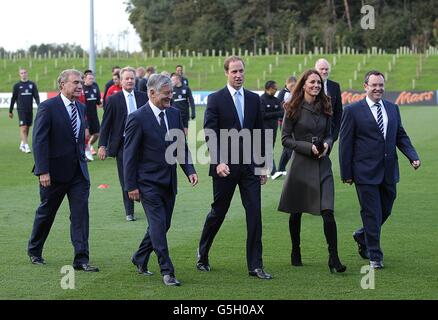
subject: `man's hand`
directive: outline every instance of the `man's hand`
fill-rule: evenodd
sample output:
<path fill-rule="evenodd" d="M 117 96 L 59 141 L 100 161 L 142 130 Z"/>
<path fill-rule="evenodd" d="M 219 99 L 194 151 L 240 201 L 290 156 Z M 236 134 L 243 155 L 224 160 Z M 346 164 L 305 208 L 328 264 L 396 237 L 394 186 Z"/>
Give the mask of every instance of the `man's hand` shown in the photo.
<path fill-rule="evenodd" d="M 353 183 L 353 179 L 346 179 L 348 180 L 343 180 L 343 183 L 348 183 L 346 184 L 352 185 Z"/>
<path fill-rule="evenodd" d="M 411 162 L 411 164 L 416 171 L 421 165 L 421 164 L 420 160 L 415 160 Z"/>
<path fill-rule="evenodd" d="M 226 177 L 230 174 L 230 170 L 228 166 L 229 165 L 223 164 L 225 163 L 221 163 L 216 167 L 216 171 L 220 178 L 221 177 Z"/>
<path fill-rule="evenodd" d="M 312 152 L 314 156 L 319 156 L 319 152 L 317 148 L 313 143 L 312 146 Z"/>
<path fill-rule="evenodd" d="M 44 174 L 39 175 L 39 179 L 41 186 L 45 187 L 49 187 L 51 185 L 50 174 L 48 173 Z"/>
<path fill-rule="evenodd" d="M 136 189 L 128 192 L 129 199 L 136 201 L 140 201 L 140 196 L 139 189 Z"/>
<path fill-rule="evenodd" d="M 267 180 L 267 175 L 260 175 L 260 184 L 262 185 L 266 184 Z"/>
<path fill-rule="evenodd" d="M 190 184 L 191 182 L 192 187 L 196 186 L 198 182 L 198 178 L 197 174 L 193 174 L 188 177 L 189 179 Z"/>
<path fill-rule="evenodd" d="M 13 113 L 11 112 L 9 112 L 9 118 L 12 119 L 13 117 Z"/>
<path fill-rule="evenodd" d="M 98 156 L 100 160 L 105 160 L 107 156 L 106 153 L 106 147 L 102 146 L 100 148 L 99 146 L 98 152 Z"/>

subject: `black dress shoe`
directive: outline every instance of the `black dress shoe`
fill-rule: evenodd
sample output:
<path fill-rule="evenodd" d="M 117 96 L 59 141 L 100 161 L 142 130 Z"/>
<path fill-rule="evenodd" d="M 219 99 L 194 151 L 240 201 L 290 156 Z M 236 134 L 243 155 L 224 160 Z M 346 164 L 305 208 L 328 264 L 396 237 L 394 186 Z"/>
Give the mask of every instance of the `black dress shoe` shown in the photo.
<path fill-rule="evenodd" d="M 44 259 L 41 257 L 30 255 L 30 260 L 32 264 L 41 265 L 42 265 L 46 264 Z"/>
<path fill-rule="evenodd" d="M 181 284 L 175 277 L 174 275 L 168 274 L 163 276 L 163 281 L 166 286 L 180 286 Z"/>
<path fill-rule="evenodd" d="M 142 266 L 137 264 L 132 256 L 131 261 L 137 269 L 137 272 L 143 275 L 150 276 L 154 275 L 153 274 L 152 272 L 148 271 L 148 269 Z"/>
<path fill-rule="evenodd" d="M 207 272 L 211 271 L 211 268 L 208 262 L 205 262 L 204 263 L 205 259 L 202 259 L 201 256 L 199 252 L 199 247 L 197 250 L 197 261 L 196 268 L 200 271 Z M 208 261 L 208 258 L 207 260 Z"/>
<path fill-rule="evenodd" d="M 364 259 L 369 259 L 369 255 L 368 254 L 366 245 L 362 244 L 359 239 L 358 235 L 355 233 L 353 233 L 353 238 L 357 244 L 358 246 L 358 252 L 360 256 Z"/>
<path fill-rule="evenodd" d="M 272 279 L 272 275 L 271 275 L 267 273 L 261 268 L 257 268 L 249 272 L 250 277 L 251 276 L 258 277 L 260 279 L 265 279 L 267 280 Z"/>
<path fill-rule="evenodd" d="M 87 272 L 99 272 L 99 268 L 95 266 L 92 266 L 87 263 L 83 263 L 85 264 L 73 265 L 73 266 L 75 270 Z"/>
<path fill-rule="evenodd" d="M 196 265 L 197 270 L 205 272 L 207 272 L 211 271 L 211 268 L 209 264 L 207 263 L 198 262 Z"/>

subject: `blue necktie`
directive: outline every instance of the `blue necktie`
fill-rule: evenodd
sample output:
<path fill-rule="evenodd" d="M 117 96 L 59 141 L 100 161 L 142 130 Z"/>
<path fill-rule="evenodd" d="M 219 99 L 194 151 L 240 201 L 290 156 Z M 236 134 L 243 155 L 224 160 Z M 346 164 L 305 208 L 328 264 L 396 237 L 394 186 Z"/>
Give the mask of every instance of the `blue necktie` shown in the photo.
<path fill-rule="evenodd" d="M 75 103 L 72 102 L 70 105 L 71 107 L 71 123 L 74 136 L 76 139 L 77 141 L 78 135 L 78 129 L 79 129 L 77 125 L 77 108 L 75 104 Z"/>
<path fill-rule="evenodd" d="M 383 114 L 382 112 L 380 103 L 376 103 L 375 105 L 377 108 L 377 123 L 380 130 L 383 136 L 384 136 L 384 129 L 383 118 Z"/>
<path fill-rule="evenodd" d="M 241 100 L 241 95 L 240 91 L 236 91 L 235 94 L 235 105 L 238 115 L 241 126 L 242 129 L 243 127 L 243 125 L 244 119 L 242 107 Z"/>
<path fill-rule="evenodd" d="M 135 111 L 136 110 L 134 100 L 133 94 L 132 93 L 128 93 L 129 110 L 129 111 L 128 115 L 129 114 Z"/>

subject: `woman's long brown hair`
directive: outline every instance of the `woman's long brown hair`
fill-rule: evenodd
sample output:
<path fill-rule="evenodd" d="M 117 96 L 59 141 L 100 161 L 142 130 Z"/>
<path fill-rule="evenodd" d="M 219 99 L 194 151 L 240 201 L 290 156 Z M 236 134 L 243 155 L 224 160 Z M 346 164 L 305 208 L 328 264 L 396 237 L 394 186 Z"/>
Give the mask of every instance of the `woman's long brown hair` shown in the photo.
<path fill-rule="evenodd" d="M 331 117 L 333 114 L 330 98 L 325 94 L 324 87 L 324 83 L 322 78 L 316 69 L 311 69 L 304 72 L 298 81 L 292 93 L 292 98 L 284 103 L 284 108 L 286 112 L 287 117 L 292 120 L 296 120 L 301 115 L 301 111 L 304 100 L 304 85 L 310 75 L 315 74 L 321 79 L 321 89 L 315 100 L 315 105 L 318 110 L 322 110 L 323 113 Z"/>

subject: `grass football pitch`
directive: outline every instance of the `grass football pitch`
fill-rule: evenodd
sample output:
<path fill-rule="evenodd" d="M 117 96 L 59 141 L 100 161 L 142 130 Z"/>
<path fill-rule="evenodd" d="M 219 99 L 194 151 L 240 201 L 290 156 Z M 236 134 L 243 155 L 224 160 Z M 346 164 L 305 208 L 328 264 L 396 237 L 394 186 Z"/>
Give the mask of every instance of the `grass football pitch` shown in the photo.
<path fill-rule="evenodd" d="M 270 181 L 262 188 L 263 252 L 265 269 L 275 277 L 270 281 L 263 281 L 248 276 L 245 255 L 246 227 L 244 211 L 237 190 L 228 214 L 214 242 L 210 255 L 211 273 L 201 273 L 195 269 L 196 250 L 204 221 L 212 200 L 212 184 L 207 172 L 207 165 L 196 165 L 200 180 L 198 187 L 192 188 L 179 170 L 179 192 L 168 237 L 170 252 L 181 287 L 169 288 L 163 285 L 155 255 L 150 256 L 149 269 L 155 273 L 152 277 L 140 276 L 129 260 L 144 235 L 147 223 L 143 210 L 138 203 L 135 207 L 137 222 L 125 222 L 115 159 L 103 161 L 96 160 L 88 164 L 91 176 L 90 209 L 90 262 L 100 267 L 100 273 L 75 273 L 75 290 L 64 290 L 61 286 L 62 277 L 61 268 L 72 263 L 73 250 L 70 240 L 70 228 L 68 204 L 66 199 L 60 208 L 44 249 L 45 266 L 31 265 L 26 253 L 27 243 L 31 232 L 35 210 L 39 203 L 38 183 L 36 177 L 32 175 L 33 157 L 18 150 L 19 142 L 17 120 L 8 118 L 6 109 L 0 110 L 0 247 L 0 299 L 106 299 L 147 300 L 246 299 L 289 300 L 304 299 L 438 299 L 437 178 L 438 160 L 436 156 L 438 136 L 438 107 L 402 107 L 401 112 L 404 125 L 422 160 L 422 166 L 416 173 L 403 155 L 399 153 L 401 181 L 398 185 L 398 194 L 392 214 L 383 228 L 381 243 L 384 253 L 385 268 L 375 272 L 374 289 L 364 290 L 360 284 L 366 283 L 360 269 L 368 263 L 359 257 L 352 233 L 361 224 L 357 196 L 353 186 L 340 183 L 337 146 L 331 155 L 335 180 L 335 213 L 338 229 L 339 255 L 348 268 L 345 274 L 330 274 L 327 265 L 328 255 L 320 217 L 304 215 L 302 223 L 302 252 L 304 267 L 298 268 L 290 266 L 291 245 L 288 228 L 288 215 L 277 211 L 283 180 Z M 196 126 L 201 129 L 204 109 L 200 107 L 197 112 Z M 279 159 L 281 148 L 279 143 L 275 149 L 275 160 Z M 98 189 L 99 184 L 109 184 L 109 189 Z"/>

